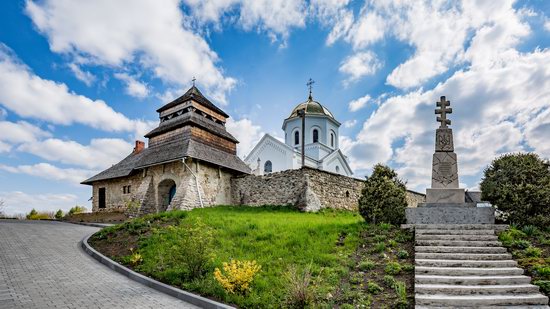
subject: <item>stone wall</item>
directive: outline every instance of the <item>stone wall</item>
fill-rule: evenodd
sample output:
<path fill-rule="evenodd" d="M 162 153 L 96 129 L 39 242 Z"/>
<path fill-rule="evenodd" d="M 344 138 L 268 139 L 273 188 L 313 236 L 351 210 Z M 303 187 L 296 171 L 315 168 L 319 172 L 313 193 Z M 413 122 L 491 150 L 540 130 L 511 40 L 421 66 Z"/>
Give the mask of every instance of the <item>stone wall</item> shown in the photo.
<path fill-rule="evenodd" d="M 301 169 L 284 171 L 261 176 L 257 175 L 249 175 L 232 178 L 232 203 L 238 205 L 260 206 L 265 205 L 293 205 L 307 211 L 314 211 L 324 208 L 328 208 L 352 210 L 357 209 L 358 201 L 365 181 L 321 170 L 306 167 Z M 417 203 L 424 201 L 424 195 L 413 191 L 407 191 L 407 201 L 411 207 L 416 207 Z"/>
<path fill-rule="evenodd" d="M 96 212 L 109 211 L 124 211 L 132 215 L 140 215 L 157 212 L 163 210 L 159 190 L 167 180 L 171 180 L 176 186 L 176 193 L 167 209 L 189 209 L 201 207 L 201 198 L 204 206 L 231 204 L 231 179 L 234 175 L 228 170 L 187 158 L 186 165 L 179 161 L 149 167 L 131 176 L 93 183 L 93 194 L 92 211 Z M 106 208 L 98 209 L 98 194 L 99 188 L 106 188 Z M 131 185 L 131 191 L 128 195 L 123 193 L 123 187 Z M 127 209 L 130 204 L 135 204 L 135 209 Z"/>

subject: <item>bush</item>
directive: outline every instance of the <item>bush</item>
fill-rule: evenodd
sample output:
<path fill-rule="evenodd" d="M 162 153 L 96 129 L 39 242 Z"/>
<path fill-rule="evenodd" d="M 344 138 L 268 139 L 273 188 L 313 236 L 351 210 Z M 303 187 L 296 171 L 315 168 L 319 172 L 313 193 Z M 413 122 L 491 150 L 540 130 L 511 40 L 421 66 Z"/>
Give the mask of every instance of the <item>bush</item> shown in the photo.
<path fill-rule="evenodd" d="M 62 210 L 60 208 L 55 214 L 55 219 L 58 219 L 59 220 L 63 218 L 64 214 Z"/>
<path fill-rule="evenodd" d="M 388 262 L 390 263 L 386 264 L 385 271 L 386 274 L 392 275 L 396 275 L 400 273 L 402 269 L 400 264 L 396 262 Z"/>
<path fill-rule="evenodd" d="M 388 223 L 395 225 L 401 224 L 405 222 L 405 208 L 407 207 L 406 196 L 406 190 L 404 182 L 397 178 L 397 174 L 393 169 L 380 164 L 374 166 L 372 175 L 366 179 L 359 201 L 359 211 L 362 216 L 367 222 L 376 224 L 377 222 Z"/>
<path fill-rule="evenodd" d="M 526 257 L 540 257 L 542 253 L 542 251 L 540 248 L 532 247 L 528 247 L 524 252 Z"/>
<path fill-rule="evenodd" d="M 389 275 L 385 275 L 383 278 L 383 280 L 386 285 L 387 286 L 393 289 L 394 288 L 397 281 L 393 276 Z"/>
<path fill-rule="evenodd" d="M 398 301 L 396 305 L 397 308 L 408 308 L 407 294 L 406 290 L 406 286 L 404 282 L 398 281 L 397 281 L 393 287 L 396 292 L 398 296 Z"/>
<path fill-rule="evenodd" d="M 398 259 L 407 259 L 409 257 L 409 253 L 405 250 L 399 250 L 397 254 Z"/>
<path fill-rule="evenodd" d="M 371 270 L 375 268 L 376 264 L 375 262 L 368 260 L 364 260 L 366 261 L 361 261 L 358 265 L 359 270 L 362 271 L 367 271 Z"/>
<path fill-rule="evenodd" d="M 260 270 L 262 266 L 257 265 L 256 261 L 247 261 L 231 260 L 230 263 L 223 263 L 223 272 L 217 267 L 214 272 L 214 277 L 219 284 L 228 292 L 243 295 L 250 291 L 250 286 L 255 276 Z"/>
<path fill-rule="evenodd" d="M 522 228 L 522 232 L 526 235 L 532 237 L 530 236 L 534 236 L 538 235 L 539 231 L 537 227 L 532 225 L 527 225 Z"/>
<path fill-rule="evenodd" d="M 482 199 L 490 202 L 499 210 L 508 213 L 508 220 L 512 223 L 520 225 L 535 225 L 539 227 L 547 227 L 550 223 L 550 177 L 549 162 L 543 160 L 537 155 L 533 153 L 520 153 L 516 154 L 507 154 L 495 159 L 485 171 L 480 186 L 482 193 Z"/>
<path fill-rule="evenodd" d="M 370 281 L 367 284 L 367 291 L 372 294 L 377 294 L 383 291 L 383 288 L 378 285 L 377 283 Z"/>
<path fill-rule="evenodd" d="M 34 220 L 33 218 L 37 216 L 38 214 L 38 212 L 33 208 L 26 216 L 27 219 L 30 220 Z"/>
<path fill-rule="evenodd" d="M 315 298 L 314 292 L 311 285 L 312 281 L 311 267 L 307 266 L 302 272 L 299 272 L 295 266 L 291 266 L 286 275 L 287 285 L 288 283 L 288 289 L 286 294 L 285 303 L 288 308 L 303 308 L 308 306 L 312 304 Z"/>
<path fill-rule="evenodd" d="M 26 215 L 26 219 L 31 220 L 37 220 L 52 219 L 53 217 L 53 213 L 43 212 L 38 212 L 34 209 L 33 209 Z"/>
<path fill-rule="evenodd" d="M 88 210 L 84 207 L 76 205 L 69 210 L 68 215 L 69 216 L 74 215 L 72 214 L 77 214 L 82 213 L 87 211 Z"/>
<path fill-rule="evenodd" d="M 167 226 L 165 229 L 153 230 L 153 234 L 144 240 L 140 245 L 140 251 L 143 261 L 138 268 L 160 279 L 172 279 L 182 281 L 195 279 L 203 276 L 208 269 L 210 261 L 212 250 L 213 235 L 212 228 L 204 224 L 198 219 L 180 223 L 178 226 Z"/>
<path fill-rule="evenodd" d="M 538 281 L 534 281 L 533 284 L 537 285 L 543 293 L 548 294 L 550 294 L 550 280 L 536 280 Z"/>

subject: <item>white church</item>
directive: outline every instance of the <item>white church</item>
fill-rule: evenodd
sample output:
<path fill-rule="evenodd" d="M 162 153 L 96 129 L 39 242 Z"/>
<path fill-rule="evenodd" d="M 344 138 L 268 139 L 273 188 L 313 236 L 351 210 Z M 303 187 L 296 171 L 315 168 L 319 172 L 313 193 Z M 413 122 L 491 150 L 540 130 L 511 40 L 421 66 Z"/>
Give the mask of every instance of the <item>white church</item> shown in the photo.
<path fill-rule="evenodd" d="M 291 169 L 299 169 L 302 165 L 302 134 L 305 134 L 304 139 L 305 166 L 327 171 L 347 176 L 353 175 L 346 156 L 339 150 L 339 128 L 341 123 L 337 121 L 329 110 L 313 99 L 310 87 L 310 93 L 307 101 L 296 106 L 291 113 L 289 117 L 284 120 L 282 127 L 285 133 L 285 143 L 266 133 L 245 159 L 245 163 L 251 168 L 253 174 L 260 175 Z M 302 118 L 300 114 L 300 110 L 305 110 L 305 129 L 302 133 Z"/>

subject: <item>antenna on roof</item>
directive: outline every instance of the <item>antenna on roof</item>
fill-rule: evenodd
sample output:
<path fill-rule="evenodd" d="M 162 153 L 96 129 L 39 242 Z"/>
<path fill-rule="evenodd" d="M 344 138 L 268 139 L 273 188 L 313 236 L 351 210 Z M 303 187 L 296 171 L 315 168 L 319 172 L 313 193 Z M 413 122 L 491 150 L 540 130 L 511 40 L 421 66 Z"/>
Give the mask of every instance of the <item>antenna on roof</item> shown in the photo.
<path fill-rule="evenodd" d="M 315 82 L 315 81 L 310 78 L 309 78 L 308 82 L 305 84 L 308 86 L 309 90 L 309 98 L 311 101 L 312 97 L 312 87 Z"/>

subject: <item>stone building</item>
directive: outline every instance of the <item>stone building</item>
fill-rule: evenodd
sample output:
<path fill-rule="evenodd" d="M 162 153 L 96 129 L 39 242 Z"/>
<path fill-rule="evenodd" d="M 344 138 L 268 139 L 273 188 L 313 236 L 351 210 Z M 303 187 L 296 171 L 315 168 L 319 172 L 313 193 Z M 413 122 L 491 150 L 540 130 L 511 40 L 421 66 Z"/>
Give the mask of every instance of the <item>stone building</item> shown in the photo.
<path fill-rule="evenodd" d="M 253 171 L 254 175 L 262 175 L 292 169 L 298 169 L 302 167 L 302 139 L 304 143 L 305 166 L 327 171 L 346 176 L 352 176 L 353 172 L 346 157 L 339 148 L 339 130 L 340 124 L 329 110 L 319 102 L 314 100 L 310 91 L 309 98 L 304 102 L 297 105 L 283 122 L 282 128 L 285 133 L 285 142 L 281 141 L 266 133 L 244 160 Z M 303 133 L 302 130 L 302 123 L 301 110 L 305 119 Z"/>
<path fill-rule="evenodd" d="M 144 136 L 148 139 L 148 148 L 142 141 L 137 141 L 132 153 L 115 165 L 81 183 L 91 185 L 93 189 L 92 211 L 123 210 L 143 214 L 175 209 L 187 209 L 222 204 L 231 204 L 231 178 L 238 175 L 251 173 L 249 167 L 236 156 L 236 146 L 238 142 L 231 134 L 226 131 L 225 125 L 228 115 L 203 96 L 197 87 L 193 86 L 182 96 L 158 109 L 160 121 L 159 126 Z"/>

